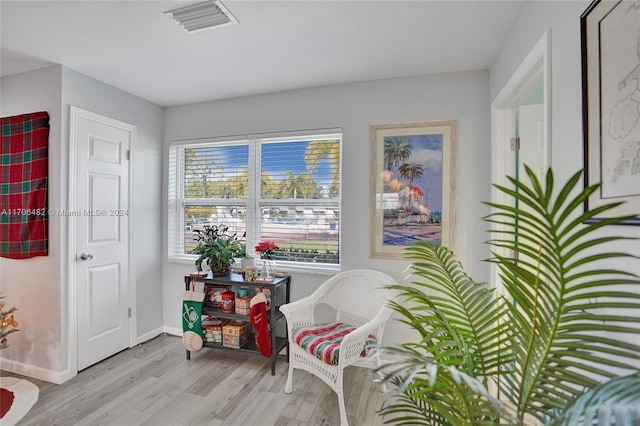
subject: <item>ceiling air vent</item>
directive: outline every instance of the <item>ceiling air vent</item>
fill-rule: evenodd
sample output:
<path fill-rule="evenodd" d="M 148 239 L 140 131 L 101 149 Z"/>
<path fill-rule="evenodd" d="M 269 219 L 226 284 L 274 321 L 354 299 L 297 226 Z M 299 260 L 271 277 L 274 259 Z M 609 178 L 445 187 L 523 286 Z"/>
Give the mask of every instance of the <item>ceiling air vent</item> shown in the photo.
<path fill-rule="evenodd" d="M 232 15 L 220 1 L 207 1 L 191 5 L 164 12 L 171 16 L 174 20 L 188 32 L 192 32 L 223 25 L 234 24 L 238 22 L 236 18 Z"/>

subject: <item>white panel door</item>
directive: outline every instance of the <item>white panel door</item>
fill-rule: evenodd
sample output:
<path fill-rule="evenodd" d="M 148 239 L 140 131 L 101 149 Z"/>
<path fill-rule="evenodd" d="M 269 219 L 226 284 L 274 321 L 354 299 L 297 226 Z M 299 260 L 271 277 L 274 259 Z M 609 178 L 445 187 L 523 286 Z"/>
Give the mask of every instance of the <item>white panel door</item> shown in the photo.
<path fill-rule="evenodd" d="M 129 347 L 130 341 L 129 294 L 129 197 L 129 176 L 128 153 L 133 135 L 133 126 L 90 113 L 85 114 L 79 113 L 75 130 L 77 137 L 76 252 L 77 314 L 78 348 L 78 371 L 83 369 Z"/>

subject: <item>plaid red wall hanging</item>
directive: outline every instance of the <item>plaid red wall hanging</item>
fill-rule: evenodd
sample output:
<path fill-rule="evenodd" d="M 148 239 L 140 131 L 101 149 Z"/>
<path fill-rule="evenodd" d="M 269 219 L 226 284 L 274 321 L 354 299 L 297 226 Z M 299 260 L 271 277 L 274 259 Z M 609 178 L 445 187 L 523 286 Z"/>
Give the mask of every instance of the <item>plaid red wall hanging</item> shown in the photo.
<path fill-rule="evenodd" d="M 0 148 L 0 257 L 15 259 L 23 259 L 38 256 L 46 256 L 48 252 L 48 214 L 47 195 L 49 116 L 47 112 L 38 112 L 11 117 L 0 118 L 1 137 Z"/>

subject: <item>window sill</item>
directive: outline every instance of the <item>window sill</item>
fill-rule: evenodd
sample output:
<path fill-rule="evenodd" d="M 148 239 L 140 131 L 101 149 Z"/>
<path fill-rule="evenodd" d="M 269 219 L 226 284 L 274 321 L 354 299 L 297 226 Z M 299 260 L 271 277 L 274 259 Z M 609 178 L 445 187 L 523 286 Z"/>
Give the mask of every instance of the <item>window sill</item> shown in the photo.
<path fill-rule="evenodd" d="M 277 261 L 277 271 L 289 274 L 303 274 L 312 275 L 331 276 L 341 271 L 341 266 L 337 264 L 333 265 L 325 265 L 311 266 L 313 264 L 297 265 L 291 262 L 282 263 Z M 185 255 L 186 256 L 178 256 L 170 257 L 167 261 L 171 264 L 181 264 L 194 266 L 194 262 L 197 257 Z M 262 262 L 260 259 L 256 259 L 256 265 L 258 269 L 262 266 Z"/>

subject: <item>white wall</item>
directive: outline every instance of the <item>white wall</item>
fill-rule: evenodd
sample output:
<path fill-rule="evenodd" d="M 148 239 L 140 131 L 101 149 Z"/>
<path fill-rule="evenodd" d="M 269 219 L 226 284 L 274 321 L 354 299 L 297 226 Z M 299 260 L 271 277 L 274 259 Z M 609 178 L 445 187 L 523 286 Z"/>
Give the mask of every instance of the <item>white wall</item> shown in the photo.
<path fill-rule="evenodd" d="M 130 209 L 134 219 L 133 232 L 137 297 L 135 309 L 137 343 L 159 334 L 162 328 L 161 253 L 160 249 L 162 234 L 160 209 L 161 201 L 162 129 L 163 108 L 62 66 L 54 67 L 2 78 L 2 116 L 45 110 L 49 112 L 51 127 L 49 143 L 49 208 L 54 209 L 68 209 L 69 109 L 71 105 L 137 125 L 137 138 L 133 147 L 133 162 L 134 202 Z M 67 218 L 51 215 L 49 223 L 49 256 L 25 260 L 0 259 L 0 285 L 8 305 L 18 307 L 17 317 L 21 331 L 10 336 L 11 347 L 2 351 L 2 369 L 57 383 L 64 381 L 75 375 L 69 351 L 69 338 L 76 330 L 70 327 L 69 319 Z"/>
<path fill-rule="evenodd" d="M 366 268 L 378 269 L 402 281 L 407 261 L 373 259 L 369 257 L 370 243 L 370 145 L 369 128 L 370 124 L 443 119 L 458 119 L 458 141 L 457 164 L 458 176 L 456 250 L 470 274 L 479 280 L 488 280 L 488 266 L 479 261 L 488 257 L 488 248 L 483 244 L 485 227 L 479 218 L 487 212 L 480 202 L 490 198 L 490 120 L 487 71 L 469 72 L 384 80 L 307 89 L 168 108 L 165 112 L 165 155 L 163 165 L 165 179 L 167 175 L 168 142 L 173 140 L 304 129 L 343 128 L 343 187 L 341 217 L 343 269 Z M 168 329 L 181 330 L 180 309 L 184 275 L 193 270 L 193 264 L 172 264 L 167 261 L 167 239 L 163 243 L 163 323 Z M 296 273 L 292 280 L 292 299 L 296 300 L 309 294 L 328 277 Z M 387 343 L 401 339 L 404 331 L 396 322 L 389 324 L 386 334 Z M 167 187 L 165 181 L 163 189 L 163 228 L 167 230 Z"/>
<path fill-rule="evenodd" d="M 572 175 L 583 167 L 582 99 L 581 82 L 580 16 L 592 1 L 527 2 L 490 69 L 490 99 L 494 99 L 530 50 L 546 30 L 551 29 L 551 79 L 552 83 L 551 106 L 551 159 L 557 183 L 564 182 Z M 602 261 L 602 268 L 619 268 L 640 275 L 640 263 L 637 258 L 624 261 Z M 640 226 L 611 226 L 602 231 L 608 234 L 640 238 Z M 640 257 L 640 243 L 636 241 L 627 241 L 608 247 L 612 250 L 627 252 Z M 635 343 L 640 345 L 640 337 L 634 336 Z M 630 291 L 640 292 L 639 288 L 626 288 Z"/>
<path fill-rule="evenodd" d="M 50 377 L 63 369 L 62 351 L 64 344 L 62 319 L 60 305 L 63 292 L 61 280 L 61 266 L 66 247 L 61 236 L 62 218 L 50 217 L 49 222 L 49 256 L 20 260 L 0 258 L 0 291 L 5 296 L 4 303 L 19 309 L 15 314 L 21 331 L 8 336 L 10 347 L 2 351 L 1 368 L 34 377 Z M 46 110 L 50 115 L 48 196 L 50 209 L 63 209 L 67 202 L 61 187 L 61 182 L 66 179 L 66 173 L 62 165 L 62 145 L 67 143 L 61 140 L 61 67 L 52 67 L 1 78 L 2 93 L 0 113 L 3 117 Z"/>

